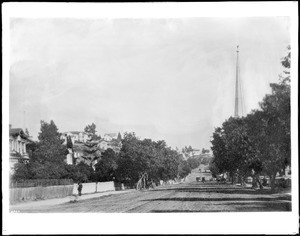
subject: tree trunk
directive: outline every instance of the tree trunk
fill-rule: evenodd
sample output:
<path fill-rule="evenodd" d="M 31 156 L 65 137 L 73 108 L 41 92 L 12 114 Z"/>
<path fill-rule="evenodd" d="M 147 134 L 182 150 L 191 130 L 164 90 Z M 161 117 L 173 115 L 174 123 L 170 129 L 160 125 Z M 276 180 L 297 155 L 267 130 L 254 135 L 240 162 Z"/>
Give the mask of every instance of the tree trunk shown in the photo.
<path fill-rule="evenodd" d="M 263 189 L 263 186 L 261 181 L 258 175 L 258 180 L 259 188 L 262 189 Z"/>
<path fill-rule="evenodd" d="M 272 175 L 271 174 L 270 179 L 271 191 L 273 192 L 275 189 L 275 182 L 276 174 Z"/>

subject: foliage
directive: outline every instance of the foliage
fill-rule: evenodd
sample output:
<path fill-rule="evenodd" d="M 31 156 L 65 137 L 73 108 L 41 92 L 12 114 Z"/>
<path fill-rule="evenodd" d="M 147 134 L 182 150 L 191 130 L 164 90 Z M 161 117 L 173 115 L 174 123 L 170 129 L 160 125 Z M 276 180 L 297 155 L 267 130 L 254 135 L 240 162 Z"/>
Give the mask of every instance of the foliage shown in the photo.
<path fill-rule="evenodd" d="M 95 173 L 94 178 L 97 182 L 104 181 L 110 181 L 114 180 L 117 167 L 117 156 L 115 152 L 111 149 L 109 148 L 102 153 L 101 158 L 95 166 Z"/>
<path fill-rule="evenodd" d="M 228 172 L 233 176 L 236 172 L 241 176 L 252 175 L 256 176 L 261 173 L 265 173 L 270 177 L 272 190 L 274 188 L 275 178 L 277 173 L 285 169 L 286 166 L 291 164 L 290 117 L 290 76 L 289 72 L 290 66 L 290 51 L 287 56 L 282 59 L 282 64 L 286 69 L 284 72 L 286 77 L 281 77 L 280 83 L 274 83 L 270 84 L 272 92 L 264 97 L 259 110 L 254 110 L 244 118 L 230 118 L 223 123 L 221 127 L 216 128 L 213 134 L 212 147 L 214 157 L 212 169 L 216 168 L 221 173 Z"/>
<path fill-rule="evenodd" d="M 37 143 L 37 147 L 35 151 L 33 152 L 32 161 L 35 161 L 44 164 L 47 162 L 55 163 L 58 165 L 62 164 L 64 161 L 66 153 L 67 155 L 67 150 L 63 144 L 63 140 L 61 138 L 61 134 L 59 133 L 57 128 L 54 122 L 51 119 L 50 123 L 45 122 L 41 120 L 41 131 L 38 136 L 39 142 Z"/>
<path fill-rule="evenodd" d="M 216 176 L 220 174 L 219 168 L 218 167 L 214 161 L 214 159 L 209 165 L 209 169 L 211 172 L 213 178 L 214 178 L 218 177 Z"/>
<path fill-rule="evenodd" d="M 99 136 L 95 133 L 97 132 L 96 130 L 96 126 L 93 122 L 91 125 L 87 125 L 84 129 L 84 131 L 90 135 L 92 140 L 100 140 L 101 138 L 101 136 Z"/>
<path fill-rule="evenodd" d="M 83 162 L 78 163 L 80 164 L 74 165 L 66 165 L 65 167 L 67 172 L 64 178 L 73 179 L 74 182 L 87 182 L 91 180 L 93 180 L 93 176 L 94 172 L 92 167 Z"/>
<path fill-rule="evenodd" d="M 67 142 L 66 143 L 67 149 L 72 149 L 73 151 L 73 144 L 72 140 L 70 136 L 67 136 Z"/>
<path fill-rule="evenodd" d="M 94 162 L 100 158 L 101 157 L 101 153 L 97 146 L 97 142 L 91 141 L 93 140 L 89 140 L 84 143 L 83 144 L 83 150 L 82 158 L 84 158 L 88 164 L 92 166 Z"/>
<path fill-rule="evenodd" d="M 162 180 L 166 180 L 173 179 L 178 177 L 179 166 L 181 162 L 182 158 L 177 152 L 166 145 L 165 141 L 158 141 L 156 142 L 149 139 L 140 140 L 140 139 L 136 137 L 134 133 L 125 133 L 122 142 L 122 146 L 117 163 L 116 177 L 118 181 L 130 183 L 136 183 L 143 174 L 147 173 L 149 179 L 155 182 Z"/>
<path fill-rule="evenodd" d="M 209 153 L 211 151 L 208 149 L 202 148 L 202 154 Z"/>
<path fill-rule="evenodd" d="M 189 166 L 191 169 L 195 169 L 195 168 L 199 167 L 200 163 L 200 158 L 193 157 L 189 157 L 187 160 L 187 162 Z"/>
<path fill-rule="evenodd" d="M 38 136 L 39 141 L 36 143 L 32 143 L 28 145 L 30 161 L 29 163 L 21 163 L 15 167 L 15 171 L 13 177 L 14 180 L 21 179 L 56 179 L 63 178 L 66 173 L 64 166 L 65 166 L 65 156 L 67 151 L 61 139 L 61 135 L 58 130 L 54 122 L 47 123 L 41 120 L 41 131 Z"/>
<path fill-rule="evenodd" d="M 184 178 L 186 176 L 190 173 L 191 173 L 191 169 L 192 170 L 189 164 L 186 160 L 181 160 L 179 165 L 178 168 L 178 173 L 180 178 Z"/>

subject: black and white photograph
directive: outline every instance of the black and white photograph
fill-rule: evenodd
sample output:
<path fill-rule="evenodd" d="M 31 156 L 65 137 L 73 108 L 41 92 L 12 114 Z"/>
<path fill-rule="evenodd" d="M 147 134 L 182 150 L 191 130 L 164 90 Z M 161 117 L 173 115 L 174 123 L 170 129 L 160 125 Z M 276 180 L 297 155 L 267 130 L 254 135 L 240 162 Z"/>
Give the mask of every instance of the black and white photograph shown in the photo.
<path fill-rule="evenodd" d="M 295 234 L 299 233 L 298 180 L 298 2 L 291 2 L 137 3 L 2 3 L 2 65 L 3 69 L 2 80 L 2 150 L 3 234 L 208 234 L 212 233 L 223 234 Z"/>

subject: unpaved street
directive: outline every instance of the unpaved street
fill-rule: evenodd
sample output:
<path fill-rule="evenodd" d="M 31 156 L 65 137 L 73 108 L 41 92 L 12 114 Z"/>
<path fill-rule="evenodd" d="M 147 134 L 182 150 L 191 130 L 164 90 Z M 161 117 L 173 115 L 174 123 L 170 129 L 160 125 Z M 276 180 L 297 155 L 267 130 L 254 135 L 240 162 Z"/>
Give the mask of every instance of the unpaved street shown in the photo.
<path fill-rule="evenodd" d="M 74 203 L 68 203 L 52 206 L 46 206 L 27 209 L 23 209 L 19 212 L 53 212 L 57 213 L 70 212 L 105 212 L 110 213 L 119 212 L 139 212 L 143 213 L 148 212 L 154 213 L 165 212 L 169 213 L 178 212 L 219 212 L 240 211 L 244 212 L 263 211 L 291 211 L 291 197 L 287 194 L 270 194 L 267 190 L 263 191 L 251 189 L 229 184 L 222 184 L 214 181 L 196 182 L 196 176 L 205 176 L 207 180 L 210 177 L 208 173 L 201 173 L 197 170 L 194 170 L 185 183 L 160 187 L 152 190 L 139 191 L 135 191 L 118 195 L 103 196 L 103 197 L 85 200 Z"/>

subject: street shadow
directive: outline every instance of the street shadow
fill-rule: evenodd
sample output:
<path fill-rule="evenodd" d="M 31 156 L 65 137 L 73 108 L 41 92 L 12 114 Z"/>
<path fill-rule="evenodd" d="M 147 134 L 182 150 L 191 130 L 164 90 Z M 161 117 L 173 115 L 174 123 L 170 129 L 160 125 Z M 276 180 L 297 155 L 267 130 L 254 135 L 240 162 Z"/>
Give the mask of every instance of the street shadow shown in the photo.
<path fill-rule="evenodd" d="M 204 212 L 202 213 L 209 212 L 229 212 L 231 211 L 222 210 L 224 211 L 218 210 L 152 210 L 148 213 L 187 213 Z"/>
<path fill-rule="evenodd" d="M 240 212 L 276 212 L 291 211 L 291 205 L 284 204 L 272 205 L 263 203 L 257 204 L 254 206 L 248 204 L 249 205 L 248 207 L 246 202 L 245 205 L 243 206 L 235 206 L 235 208 L 230 210 L 222 209 L 224 210 L 204 210 L 206 209 L 200 210 L 151 210 L 150 213 L 198 213 L 202 212 L 200 213 L 225 212 L 231 213 Z"/>
<path fill-rule="evenodd" d="M 185 192 L 199 192 L 212 193 L 231 194 L 239 194 L 260 195 L 267 195 L 275 193 L 270 190 L 272 189 L 254 189 L 250 187 L 229 187 L 222 185 L 225 187 L 219 186 L 221 187 L 211 187 L 199 186 L 198 184 L 198 187 L 189 187 L 185 188 L 177 187 L 168 188 L 160 189 L 154 189 L 150 191 L 166 191 Z"/>
<path fill-rule="evenodd" d="M 141 201 L 150 201 L 148 202 L 155 201 L 196 201 L 208 201 L 206 202 L 215 201 L 233 201 L 237 202 L 244 201 L 267 201 L 269 202 L 281 200 L 290 200 L 283 196 L 278 196 L 280 197 L 268 198 L 261 197 L 247 198 L 210 198 L 192 197 L 177 197 L 165 198 L 147 199 Z"/>

